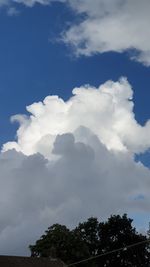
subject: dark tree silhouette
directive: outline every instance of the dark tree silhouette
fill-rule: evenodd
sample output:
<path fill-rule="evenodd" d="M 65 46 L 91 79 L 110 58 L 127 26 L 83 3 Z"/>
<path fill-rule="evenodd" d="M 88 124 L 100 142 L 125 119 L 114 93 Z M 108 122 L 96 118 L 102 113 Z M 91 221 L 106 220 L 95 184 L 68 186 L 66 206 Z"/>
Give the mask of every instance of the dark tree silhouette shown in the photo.
<path fill-rule="evenodd" d="M 144 243 L 143 245 L 136 246 L 132 248 L 126 249 L 127 246 L 136 243 L 147 240 L 147 237 L 142 235 L 142 234 L 137 233 L 135 228 L 133 227 L 132 226 L 132 219 L 128 218 L 126 214 L 125 214 L 121 217 L 120 215 L 116 215 L 112 216 L 108 219 L 108 221 L 100 223 L 99 226 L 99 241 L 100 239 L 98 253 L 101 254 L 99 253 L 115 250 L 124 247 L 124 250 L 106 256 L 99 259 L 99 262 L 103 262 L 102 266 L 109 266 L 113 267 L 120 266 L 130 266 L 134 267 L 139 266 L 137 267 L 144 266 L 149 266 L 148 263 L 148 243 Z"/>
<path fill-rule="evenodd" d="M 88 258 L 93 257 L 110 252 L 110 251 L 119 249 L 124 248 L 125 249 L 106 255 L 102 256 L 84 263 L 80 264 L 80 266 L 94 267 L 124 267 L 128 266 L 137 267 L 146 267 L 150 266 L 149 253 L 149 243 L 144 241 L 147 241 L 147 237 L 141 234 L 137 233 L 136 229 L 132 225 L 132 219 L 128 218 L 126 214 L 122 216 L 118 215 L 114 215 L 109 218 L 106 222 L 98 222 L 97 218 L 90 217 L 86 222 L 80 223 L 74 230 L 69 230 L 66 226 L 57 224 L 52 225 L 39 240 L 36 241 L 35 245 L 30 245 L 29 247 L 31 251 L 31 256 L 38 257 L 48 257 L 59 258 L 68 264 Z M 126 248 L 130 245 L 143 241 L 145 242 L 137 246 L 133 246 L 132 248 Z"/>

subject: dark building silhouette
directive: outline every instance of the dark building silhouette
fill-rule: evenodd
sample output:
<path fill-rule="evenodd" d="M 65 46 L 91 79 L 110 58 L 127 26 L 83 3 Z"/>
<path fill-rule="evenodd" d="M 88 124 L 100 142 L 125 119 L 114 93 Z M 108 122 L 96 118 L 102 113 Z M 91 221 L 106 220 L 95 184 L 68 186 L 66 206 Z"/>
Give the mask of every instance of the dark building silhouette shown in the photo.
<path fill-rule="evenodd" d="M 8 256 L 0 256 L 0 267 L 65 267 L 65 265 L 61 260 L 48 258 L 44 258 L 28 257 L 9 256 Z"/>

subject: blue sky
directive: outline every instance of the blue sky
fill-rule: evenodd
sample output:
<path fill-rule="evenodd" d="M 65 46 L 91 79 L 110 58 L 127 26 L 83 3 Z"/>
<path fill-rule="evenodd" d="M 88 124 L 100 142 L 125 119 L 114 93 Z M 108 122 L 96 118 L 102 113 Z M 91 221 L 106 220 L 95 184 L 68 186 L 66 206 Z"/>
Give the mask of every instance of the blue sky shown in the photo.
<path fill-rule="evenodd" d="M 0 218 L 0 250 L 2 254 L 21 255 L 28 255 L 28 245 L 36 240 L 50 224 L 58 222 L 72 226 L 90 216 L 94 216 L 105 219 L 112 213 L 122 213 L 127 212 L 135 221 L 135 225 L 142 231 L 147 228 L 149 219 L 150 157 L 149 151 L 150 145 L 150 111 L 149 107 L 150 91 L 150 35 L 145 25 L 148 25 L 150 4 L 148 0 L 135 0 L 131 1 L 113 0 L 93 0 L 93 4 L 88 0 L 57 0 L 12 0 L 0 1 L 0 102 L 1 125 L 0 130 L 0 144 L 3 150 L 0 154 Z M 15 240 L 13 247 L 10 240 Z M 12 120 L 12 124 L 9 119 L 15 115 Z M 128 79 L 119 79 L 124 76 Z"/>
<path fill-rule="evenodd" d="M 58 3 L 54 3 L 50 6 L 43 6 L 38 4 L 33 8 L 28 8 L 21 5 L 17 6 L 20 13 L 14 16 L 8 16 L 5 9 L 1 10 L 0 19 L 0 30 L 1 34 L 0 51 L 0 69 L 1 99 L 0 111 L 2 119 L 1 124 L 1 137 L 0 141 L 1 145 L 8 140 L 13 139 L 15 134 L 16 129 L 16 125 L 11 125 L 9 120 L 10 116 L 19 113 L 26 113 L 25 106 L 33 102 L 42 100 L 46 96 L 50 94 L 56 94 L 60 96 L 64 99 L 68 99 L 72 93 L 72 89 L 76 86 L 80 86 L 84 84 L 89 84 L 97 86 L 109 79 L 116 80 L 122 76 L 127 77 L 132 86 L 134 91 L 135 115 L 138 121 L 143 125 L 150 116 L 149 102 L 150 92 L 150 81 L 149 68 L 139 63 L 130 60 L 128 56 L 129 52 L 121 53 L 110 52 L 89 57 L 82 56 L 78 58 L 73 55 L 70 47 L 66 47 L 64 43 L 57 41 L 60 36 L 61 31 L 70 23 L 75 20 L 75 14 L 65 5 Z"/>

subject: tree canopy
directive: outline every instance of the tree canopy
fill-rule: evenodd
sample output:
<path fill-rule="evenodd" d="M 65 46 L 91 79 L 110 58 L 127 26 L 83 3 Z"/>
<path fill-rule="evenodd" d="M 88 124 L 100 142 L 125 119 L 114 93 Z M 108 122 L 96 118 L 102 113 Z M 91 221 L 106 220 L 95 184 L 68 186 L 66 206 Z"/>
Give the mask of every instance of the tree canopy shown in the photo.
<path fill-rule="evenodd" d="M 132 219 L 128 218 L 126 214 L 122 216 L 118 215 L 112 215 L 107 221 L 103 222 L 99 222 L 97 218 L 91 217 L 87 221 L 80 223 L 75 229 L 71 230 L 64 225 L 56 224 L 52 225 L 45 233 L 40 239 L 36 241 L 35 245 L 30 245 L 31 256 L 38 257 L 54 257 L 59 258 L 67 264 L 73 263 L 82 260 L 104 254 L 103 256 L 94 259 L 80 264 L 80 266 L 101 267 L 117 267 L 121 266 L 123 267 L 127 266 L 138 267 L 148 267 L 150 262 L 149 259 L 149 243 L 144 241 L 148 240 L 146 236 L 139 234 L 136 230 L 132 225 Z M 128 248 L 131 244 L 143 242 L 142 244 Z M 120 248 L 124 248 L 124 249 L 108 254 L 108 252 L 113 251 L 120 249 Z"/>

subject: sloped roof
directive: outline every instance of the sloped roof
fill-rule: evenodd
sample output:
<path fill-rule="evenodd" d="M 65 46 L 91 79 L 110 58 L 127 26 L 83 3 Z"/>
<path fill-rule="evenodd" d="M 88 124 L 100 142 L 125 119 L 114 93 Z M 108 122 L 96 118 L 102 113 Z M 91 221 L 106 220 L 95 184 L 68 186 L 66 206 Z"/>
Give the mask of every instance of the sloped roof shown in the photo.
<path fill-rule="evenodd" d="M 43 258 L 27 257 L 9 256 L 0 256 L 0 267 L 65 267 L 65 264 L 61 261 L 57 259 Z"/>

